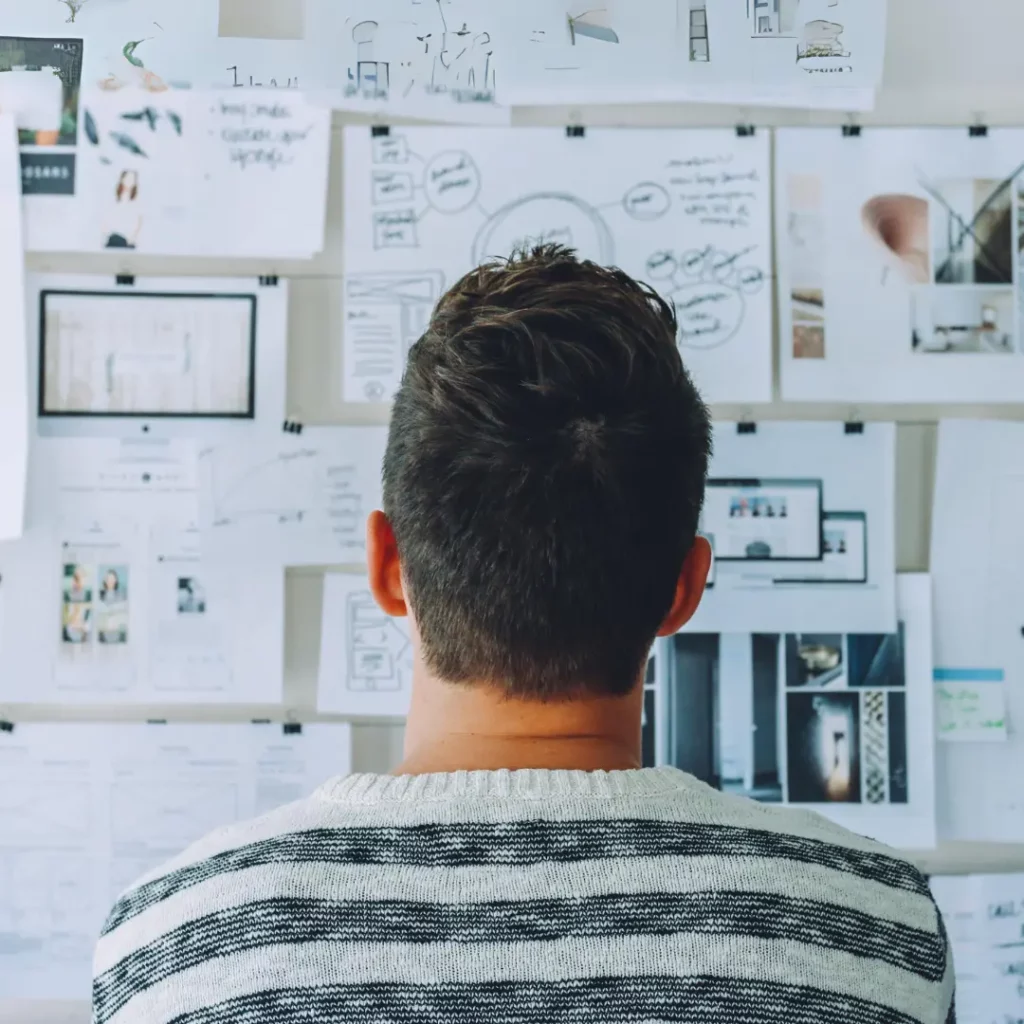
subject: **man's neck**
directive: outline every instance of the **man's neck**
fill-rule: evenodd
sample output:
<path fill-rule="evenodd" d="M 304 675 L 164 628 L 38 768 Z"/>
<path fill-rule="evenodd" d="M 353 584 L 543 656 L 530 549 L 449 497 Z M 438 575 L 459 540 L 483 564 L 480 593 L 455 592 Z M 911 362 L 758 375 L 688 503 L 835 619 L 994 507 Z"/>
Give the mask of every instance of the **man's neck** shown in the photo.
<path fill-rule="evenodd" d="M 458 771 L 539 768 L 543 769 L 608 770 L 633 769 L 641 767 L 640 725 L 643 693 L 639 685 L 624 697 L 581 697 L 555 702 L 512 699 L 487 684 L 447 684 L 422 674 L 415 680 L 411 709 L 406 728 L 405 759 L 393 774 L 403 775 Z"/>

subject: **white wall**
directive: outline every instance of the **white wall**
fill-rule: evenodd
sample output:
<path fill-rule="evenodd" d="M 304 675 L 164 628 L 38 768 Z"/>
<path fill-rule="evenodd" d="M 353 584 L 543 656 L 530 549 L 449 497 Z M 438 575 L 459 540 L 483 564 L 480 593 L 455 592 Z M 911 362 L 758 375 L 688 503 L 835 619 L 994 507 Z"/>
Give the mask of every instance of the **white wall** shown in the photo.
<path fill-rule="evenodd" d="M 1020 40 L 1024 38 L 1024 4 L 1013 0 L 891 0 L 885 86 L 875 114 L 857 117 L 863 124 L 1024 124 L 1024 64 L 1020 57 Z M 340 341 L 341 209 L 340 116 L 336 115 L 327 248 L 315 261 L 302 264 L 100 256 L 30 259 L 30 270 L 200 274 L 276 273 L 292 278 L 289 369 L 289 414 L 308 423 L 384 423 L 385 412 L 340 402 Z M 899 421 L 897 475 L 897 560 L 900 571 L 927 570 L 937 418 L 947 415 L 1024 419 L 1024 406 L 885 406 L 858 408 L 829 405 L 794 405 L 777 402 L 765 407 L 718 406 L 714 411 L 719 418 L 892 419 Z M 752 123 L 759 125 L 842 124 L 844 115 L 700 106 L 663 105 L 654 107 L 532 108 L 515 112 L 518 124 L 693 125 Z M 308 570 L 289 572 L 287 593 L 286 705 L 305 720 L 314 700 L 320 625 L 320 573 Z M 299 0 L 221 0 L 221 31 L 265 36 L 294 33 Z M 926 870 L 1024 870 L 1024 848 L 957 843 L 918 858 Z M 353 731 L 356 769 L 383 771 L 398 761 L 402 732 L 398 725 L 361 725 Z M 17 718 L 104 717 L 101 713 L 18 707 Z M 0 1012 L 0 1021 L 54 1020 L 55 1007 Z M 174 712 L 174 717 L 248 719 L 268 710 L 243 708 L 230 712 Z M 162 709 L 139 708 L 122 717 L 141 719 L 158 716 Z M 80 1007 L 65 1019 L 86 1021 Z M 16 713 L 0 705 L 0 715 Z"/>

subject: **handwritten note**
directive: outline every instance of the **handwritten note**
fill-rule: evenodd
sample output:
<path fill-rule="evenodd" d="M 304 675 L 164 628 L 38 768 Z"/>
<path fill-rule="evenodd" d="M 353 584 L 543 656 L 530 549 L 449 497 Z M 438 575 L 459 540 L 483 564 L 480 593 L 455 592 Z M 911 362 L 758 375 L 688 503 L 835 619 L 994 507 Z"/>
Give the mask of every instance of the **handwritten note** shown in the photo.
<path fill-rule="evenodd" d="M 204 143 L 200 159 L 206 184 L 204 210 L 208 223 L 218 226 L 218 236 L 230 238 L 238 255 L 254 255 L 282 249 L 309 254 L 319 252 L 323 245 L 330 138 L 330 110 L 309 103 L 303 93 L 240 88 L 227 93 L 204 93 L 199 137 Z"/>
<path fill-rule="evenodd" d="M 683 206 L 684 214 L 703 225 L 722 225 L 745 229 L 749 227 L 752 205 L 759 202 L 762 189 L 760 171 L 733 154 L 708 157 L 695 157 L 672 162 L 669 167 L 670 182 Z"/>
<path fill-rule="evenodd" d="M 935 698 L 938 740 L 949 742 L 1004 742 L 1007 738 L 1007 708 L 1005 684 L 1002 680 L 988 681 L 968 678 L 973 673 L 936 669 Z"/>

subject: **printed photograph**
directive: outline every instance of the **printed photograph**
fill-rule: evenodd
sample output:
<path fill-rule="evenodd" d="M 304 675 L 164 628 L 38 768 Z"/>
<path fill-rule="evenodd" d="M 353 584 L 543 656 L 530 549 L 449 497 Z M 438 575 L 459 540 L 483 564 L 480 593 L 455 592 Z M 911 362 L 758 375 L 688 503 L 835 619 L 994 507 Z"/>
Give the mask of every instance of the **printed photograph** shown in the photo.
<path fill-rule="evenodd" d="M 859 694 L 850 692 L 792 693 L 786 695 L 787 763 L 788 795 L 791 803 L 860 802 L 860 775 Z"/>
<path fill-rule="evenodd" d="M 186 615 L 205 614 L 206 610 L 206 598 L 205 591 L 201 583 L 194 577 L 182 577 L 177 579 L 177 614 Z"/>
<path fill-rule="evenodd" d="M 935 284 L 1013 284 L 1013 265 L 1012 182 L 993 179 L 957 179 L 922 184 L 931 197 L 930 222 Z"/>
<path fill-rule="evenodd" d="M 669 705 L 669 749 L 670 763 L 717 788 L 767 802 L 779 802 L 784 798 L 779 758 L 778 709 L 779 693 L 779 636 L 775 634 L 682 634 L 674 638 L 674 658 L 670 668 Z"/>
<path fill-rule="evenodd" d="M 912 335 L 912 352 L 923 354 L 962 353 L 981 354 L 1013 354 L 1017 351 L 1014 290 L 1009 287 L 989 287 L 941 288 L 916 288 L 911 295 Z"/>
<path fill-rule="evenodd" d="M 75 190 L 75 152 L 69 150 L 77 144 L 83 49 L 82 39 L 32 38 L 0 36 L 0 109 L 14 111 L 21 145 L 22 193 L 73 195 Z"/>
<path fill-rule="evenodd" d="M 823 183 L 817 175 L 790 175 L 787 181 L 789 209 L 787 232 L 789 249 L 793 345 L 792 354 L 795 359 L 825 359 L 825 308 L 824 285 L 825 261 L 825 229 L 823 209 Z"/>
<path fill-rule="evenodd" d="M 99 570 L 99 598 L 96 608 L 96 631 L 97 641 L 102 644 L 113 645 L 127 644 L 129 637 L 129 600 L 128 589 L 129 569 L 127 565 L 100 565 Z"/>
<path fill-rule="evenodd" d="M 786 651 L 786 682 L 788 687 L 846 688 L 847 684 L 846 666 L 844 659 L 844 636 L 837 634 L 788 634 L 785 639 Z"/>
<path fill-rule="evenodd" d="M 65 600 L 62 609 L 62 642 L 71 645 L 82 645 L 88 643 L 90 638 L 91 622 L 91 605 L 84 602 L 72 602 Z"/>
<path fill-rule="evenodd" d="M 0 106 L 17 114 L 20 144 L 31 146 L 75 146 L 77 139 L 79 96 L 81 83 L 83 41 L 78 39 L 57 39 L 0 37 Z"/>
<path fill-rule="evenodd" d="M 889 635 L 789 634 L 678 634 L 673 638 L 667 671 L 666 730 L 668 762 L 717 788 L 762 801 L 807 804 L 846 803 L 905 803 L 908 799 L 907 729 L 903 626 L 901 622 L 898 633 Z"/>
<path fill-rule="evenodd" d="M 834 554 L 846 554 L 848 550 L 846 533 L 845 529 L 834 527 L 826 526 L 823 531 L 823 550 L 825 555 Z"/>
<path fill-rule="evenodd" d="M 847 637 L 849 686 L 859 688 L 884 688 L 905 687 L 905 671 L 904 628 L 901 622 L 897 633 L 885 635 L 852 634 Z"/>
<path fill-rule="evenodd" d="M 92 567 L 79 563 L 65 563 L 63 567 L 63 593 L 64 601 L 68 603 L 87 603 L 93 600 L 93 591 Z"/>
<path fill-rule="evenodd" d="M 929 253 L 929 204 L 927 199 L 917 195 L 890 193 L 873 196 L 861 208 L 861 223 L 867 235 L 879 248 L 886 260 L 886 266 L 882 268 L 883 282 L 891 266 L 910 285 L 931 283 L 931 269 Z"/>

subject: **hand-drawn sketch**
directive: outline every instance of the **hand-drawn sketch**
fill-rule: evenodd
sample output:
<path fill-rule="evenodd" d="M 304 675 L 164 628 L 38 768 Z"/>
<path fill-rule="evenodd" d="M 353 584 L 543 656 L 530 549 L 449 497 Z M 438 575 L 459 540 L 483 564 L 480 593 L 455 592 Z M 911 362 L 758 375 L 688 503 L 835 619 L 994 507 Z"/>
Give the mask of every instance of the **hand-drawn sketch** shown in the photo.
<path fill-rule="evenodd" d="M 345 394 L 352 401 L 386 401 L 397 389 L 408 348 L 422 335 L 440 293 L 471 268 L 548 242 L 564 245 L 598 264 L 619 266 L 655 287 L 677 309 L 680 346 L 688 351 L 696 373 L 710 393 L 766 396 L 769 299 L 764 283 L 768 265 L 766 149 L 764 139 L 732 133 L 629 133 L 629 145 L 614 130 L 574 133 L 541 128 L 502 136 L 499 130 L 391 129 L 386 135 L 353 128 L 346 137 L 346 202 L 357 214 L 346 222 L 346 253 L 350 264 L 360 268 L 345 279 Z M 744 385 L 724 360 L 716 371 L 700 365 L 710 351 L 757 344 L 766 348 L 745 365 L 750 376 Z M 678 238 L 693 239 L 690 246 L 678 247 Z M 594 165 L 608 172 L 595 179 Z"/>
<path fill-rule="evenodd" d="M 795 32 L 800 0 L 747 0 L 747 16 L 750 21 L 751 35 L 755 38 L 775 38 L 795 36 Z"/>
<path fill-rule="evenodd" d="M 412 650 L 407 631 L 400 628 L 397 620 L 388 617 L 377 606 L 370 593 L 366 591 L 347 595 L 346 616 L 348 642 L 346 688 L 354 692 L 377 691 L 399 692 L 411 688 Z"/>
<path fill-rule="evenodd" d="M 589 9 L 577 15 L 571 14 L 567 16 L 571 45 L 575 45 L 578 36 L 604 42 L 618 44 L 620 40 L 618 35 L 608 22 L 609 13 L 606 8 Z"/>
<path fill-rule="evenodd" d="M 844 48 L 841 39 L 844 29 L 843 24 L 823 19 L 816 19 L 806 23 L 803 27 L 801 40 L 797 49 L 797 60 L 802 61 L 811 58 L 849 58 L 852 54 Z"/>
<path fill-rule="evenodd" d="M 661 249 L 647 260 L 647 277 L 666 293 L 675 309 L 679 325 L 679 345 L 684 348 L 709 349 L 723 345 L 733 338 L 744 321 L 746 309 L 745 296 L 756 294 L 764 285 L 765 272 L 757 266 L 744 264 L 743 260 L 754 252 L 756 245 L 736 252 L 721 252 L 707 245 L 704 249 L 680 253 Z"/>
<path fill-rule="evenodd" d="M 487 108 L 496 106 L 495 49 L 491 34 L 483 25 L 467 20 L 465 15 L 478 12 L 452 0 L 428 0 L 404 5 L 391 4 L 382 15 L 378 5 L 357 4 L 358 11 L 343 21 L 343 40 L 347 55 L 342 106 L 360 109 L 429 109 L 438 113 L 449 107 L 472 121 L 472 108 Z"/>
<path fill-rule="evenodd" d="M 711 60 L 710 51 L 707 10 L 707 0 L 688 0 L 689 5 L 688 18 L 689 58 L 691 62 L 707 62 Z"/>
<path fill-rule="evenodd" d="M 304 447 L 296 450 L 276 452 L 263 462 L 244 466 L 241 475 L 234 474 L 219 461 L 209 461 L 209 494 L 213 511 L 212 527 L 222 527 L 268 518 L 277 523 L 301 523 L 311 512 L 312 500 L 322 489 L 319 477 L 319 451 L 313 447 Z"/>

